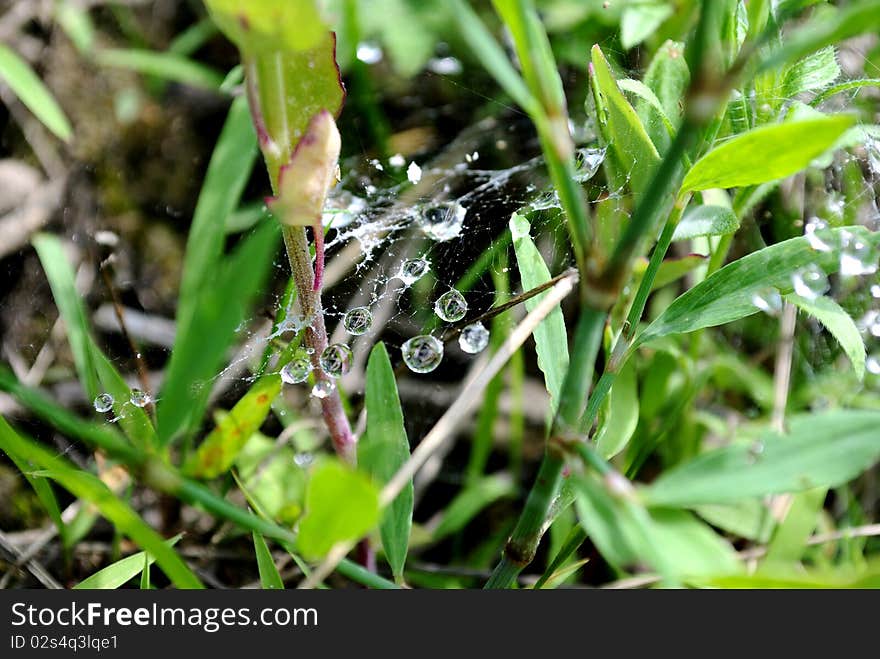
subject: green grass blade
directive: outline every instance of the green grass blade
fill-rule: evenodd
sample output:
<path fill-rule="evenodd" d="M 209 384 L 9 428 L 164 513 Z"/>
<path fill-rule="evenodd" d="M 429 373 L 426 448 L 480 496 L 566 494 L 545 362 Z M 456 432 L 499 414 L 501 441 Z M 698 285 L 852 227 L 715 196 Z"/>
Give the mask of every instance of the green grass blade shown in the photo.
<path fill-rule="evenodd" d="M 5 82 L 28 109 L 53 133 L 62 140 L 67 141 L 72 137 L 72 128 L 66 116 L 49 90 L 24 60 L 7 46 L 0 44 L 0 78 Z"/>
<path fill-rule="evenodd" d="M 142 551 L 122 559 L 96 572 L 74 586 L 74 589 L 118 589 L 139 574 L 147 574 L 147 584 L 149 584 L 149 566 L 157 560 L 148 552 Z M 169 547 L 173 547 L 183 535 L 178 535 L 164 542 Z"/>
<path fill-rule="evenodd" d="M 534 333 L 539 367 L 544 374 L 545 384 L 552 400 L 552 408 L 554 412 L 558 405 L 563 382 L 569 365 L 568 342 L 564 319 L 561 308 L 556 308 L 539 324 Z M 525 217 L 514 213 L 510 220 L 510 230 L 513 237 L 514 247 L 523 290 L 528 290 L 545 283 L 552 278 L 543 258 L 529 235 L 529 224 Z M 546 294 L 544 293 L 528 300 L 525 304 L 528 311 L 532 311 Z"/>
<path fill-rule="evenodd" d="M 783 436 L 769 429 L 756 440 L 757 444 L 739 443 L 707 452 L 664 473 L 643 491 L 644 499 L 652 504 L 671 506 L 693 506 L 716 503 L 728 503 L 767 495 L 801 491 L 821 487 L 832 487 L 845 483 L 875 463 L 880 457 L 880 412 L 870 411 L 836 410 L 831 412 L 793 417 L 788 421 L 789 431 Z M 759 452 L 752 449 L 756 444 L 763 449 Z"/>
<path fill-rule="evenodd" d="M 516 492 L 516 486 L 507 473 L 482 477 L 459 492 L 446 508 L 440 521 L 432 533 L 432 541 L 436 542 L 463 529 L 476 515 L 493 503 L 501 499 L 513 497 Z"/>
<path fill-rule="evenodd" d="M 167 372 L 167 377 L 157 409 L 160 442 L 165 445 L 181 432 L 188 432 L 200 422 L 210 391 L 209 382 L 224 359 L 226 350 L 234 338 L 236 329 L 248 316 L 252 301 L 263 285 L 269 273 L 274 253 L 277 248 L 280 231 L 277 223 L 269 222 L 260 226 L 238 246 L 218 270 L 212 281 L 206 282 L 189 321 L 178 335 Z M 217 230 L 222 237 L 222 225 Z"/>
<path fill-rule="evenodd" d="M 143 560 L 143 567 L 141 572 L 140 587 L 141 590 L 152 590 L 151 577 L 151 571 L 150 569 L 151 563 L 149 554 L 144 553 Z"/>
<path fill-rule="evenodd" d="M 284 584 L 275 564 L 274 560 L 263 536 L 256 532 L 252 532 L 258 568 L 261 584 L 263 589 L 275 589 L 284 590 Z"/>
<path fill-rule="evenodd" d="M 596 436 L 596 449 L 602 457 L 609 459 L 624 449 L 634 434 L 639 420 L 639 400 L 637 384 L 637 376 L 634 364 L 630 362 L 622 367 L 609 393 L 604 407 L 605 411 L 600 418 L 599 426 Z"/>
<path fill-rule="evenodd" d="M 34 474 L 35 468 L 10 452 L 9 457 L 34 490 L 49 517 L 58 529 L 59 536 L 65 549 L 69 547 L 69 538 L 68 527 L 64 522 L 61 515 L 61 510 L 52 487 L 45 477 Z"/>
<path fill-rule="evenodd" d="M 169 52 L 159 52 L 135 49 L 102 49 L 95 52 L 95 60 L 101 66 L 125 69 L 197 87 L 213 90 L 219 90 L 225 76 L 221 73 L 181 55 Z"/>
<path fill-rule="evenodd" d="M 760 184 L 789 176 L 807 167 L 814 160 L 835 144 L 838 139 L 854 122 L 853 117 L 838 115 L 763 126 L 737 136 L 712 150 L 695 163 L 682 182 L 682 192 L 705 190 L 711 188 L 732 188 Z"/>
<path fill-rule="evenodd" d="M 805 549 L 809 538 L 819 522 L 827 492 L 827 488 L 818 488 L 794 495 L 784 519 L 777 527 L 769 544 L 762 564 L 785 563 L 791 563 L 800 560 Z"/>
<path fill-rule="evenodd" d="M 812 300 L 801 297 L 795 294 L 785 296 L 786 300 L 794 304 L 803 311 L 819 320 L 840 344 L 850 361 L 859 380 L 863 379 L 865 374 L 866 352 L 864 341 L 855 323 L 837 302 L 825 295 Z"/>
<path fill-rule="evenodd" d="M 75 468 L 68 462 L 30 440 L 20 436 L 0 416 L 0 449 L 41 467 L 47 475 L 77 497 L 92 504 L 124 534 L 156 557 L 156 561 L 171 581 L 179 588 L 202 588 L 201 582 L 177 554 L 167 546 L 161 537 L 157 534 L 123 501 L 95 476 Z"/>
<path fill-rule="evenodd" d="M 739 227 L 739 220 L 734 212 L 729 208 L 723 206 L 709 205 L 701 205 L 692 207 L 686 212 L 676 227 L 672 237 L 672 242 L 704 236 L 717 236 L 735 233 Z"/>
<path fill-rule="evenodd" d="M 364 470 L 380 483 L 384 485 L 411 456 L 393 369 L 384 344 L 379 342 L 372 350 L 368 361 L 366 375 L 366 403 L 367 421 L 366 432 L 358 443 L 358 461 Z M 413 503 L 413 485 L 412 480 L 384 510 L 380 524 L 380 533 L 385 553 L 395 578 L 401 579 L 404 571 L 412 523 Z"/>

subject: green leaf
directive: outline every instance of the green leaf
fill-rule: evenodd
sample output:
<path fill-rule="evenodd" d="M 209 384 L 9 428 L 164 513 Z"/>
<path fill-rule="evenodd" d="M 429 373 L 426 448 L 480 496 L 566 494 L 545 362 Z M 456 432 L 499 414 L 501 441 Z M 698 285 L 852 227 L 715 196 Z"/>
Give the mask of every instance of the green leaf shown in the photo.
<path fill-rule="evenodd" d="M 793 495 L 792 500 L 784 519 L 777 527 L 769 544 L 767 553 L 763 560 L 764 564 L 794 562 L 800 559 L 806 547 L 808 539 L 818 524 L 827 493 L 827 488 L 818 488 Z"/>
<path fill-rule="evenodd" d="M 804 298 L 793 293 L 785 296 L 786 300 L 794 304 L 803 311 L 819 320 L 838 342 L 841 346 L 851 362 L 859 380 L 863 380 L 865 372 L 866 350 L 862 337 L 856 325 L 852 319 L 837 302 L 830 298 L 823 296 L 812 300 Z"/>
<path fill-rule="evenodd" d="M 95 28 L 87 10 L 74 1 L 68 0 L 61 0 L 55 4 L 54 11 L 55 19 L 65 32 L 79 52 L 85 54 L 91 50 L 94 42 Z"/>
<path fill-rule="evenodd" d="M 876 248 L 880 241 L 880 235 L 874 234 L 861 227 L 846 227 L 828 231 L 830 244 L 835 245 L 830 251 L 817 252 L 811 248 L 805 237 L 794 238 L 754 252 L 727 265 L 676 299 L 637 339 L 636 345 L 667 335 L 691 332 L 698 329 L 724 324 L 758 312 L 752 301 L 755 294 L 763 289 L 772 287 L 784 294 L 793 292 L 792 275 L 799 269 L 813 263 L 829 274 L 839 269 L 840 232 L 847 231 L 856 235 L 862 241 Z"/>
<path fill-rule="evenodd" d="M 133 578 L 146 570 L 148 566 L 155 562 L 155 558 L 147 552 L 142 551 L 131 555 L 116 562 L 96 572 L 74 586 L 73 589 L 117 589 L 124 585 Z M 178 535 L 164 542 L 169 547 L 173 547 L 183 535 Z"/>
<path fill-rule="evenodd" d="M 224 74 L 176 53 L 133 49 L 102 49 L 95 52 L 95 60 L 100 66 L 125 69 L 197 87 L 218 91 L 224 79 Z"/>
<path fill-rule="evenodd" d="M 639 418 L 639 404 L 636 369 L 633 362 L 628 362 L 621 369 L 610 391 L 604 404 L 596 437 L 596 449 L 604 458 L 609 459 L 623 450 L 631 438 L 637 427 Z"/>
<path fill-rule="evenodd" d="M 659 99 L 649 87 L 639 80 L 631 79 L 621 79 L 617 81 L 619 89 L 633 95 L 637 98 L 637 113 L 651 139 L 653 144 L 668 144 L 669 138 L 675 134 L 675 128 L 665 111 Z M 658 133 L 659 141 L 654 137 L 649 127 L 652 122 L 660 124 L 662 130 Z"/>
<path fill-rule="evenodd" d="M 782 92 L 785 97 L 791 98 L 804 92 L 824 89 L 833 83 L 840 76 L 841 71 L 837 61 L 834 47 L 829 46 L 820 50 L 797 62 L 786 71 L 782 80 Z"/>
<path fill-rule="evenodd" d="M 284 590 L 284 584 L 275 564 L 274 560 L 263 536 L 256 532 L 252 532 L 261 584 L 263 589 L 275 589 Z"/>
<path fill-rule="evenodd" d="M 621 92 L 599 45 L 594 45 L 591 52 L 590 79 L 596 114 L 600 143 L 609 149 L 603 164 L 609 177 L 609 184 L 612 189 L 620 189 L 627 186 L 637 194 L 648 184 L 660 159 L 659 155 L 636 112 Z"/>
<path fill-rule="evenodd" d="M 656 290 L 664 286 L 677 280 L 706 262 L 707 257 L 699 254 L 691 254 L 678 258 L 666 258 L 661 264 L 657 272 L 652 288 L 652 290 Z M 640 267 L 647 268 L 647 260 L 642 260 Z"/>
<path fill-rule="evenodd" d="M 621 45 L 627 50 L 639 44 L 653 34 L 666 19 L 673 14 L 673 7 L 668 4 L 660 2 L 637 2 L 624 7 L 621 19 Z"/>
<path fill-rule="evenodd" d="M 645 500 L 653 505 L 682 506 L 732 502 L 774 494 L 797 492 L 820 487 L 833 487 L 847 482 L 872 465 L 880 458 L 880 412 L 869 411 L 838 410 L 819 414 L 794 416 L 789 421 L 789 431 L 783 435 L 768 429 L 752 443 L 739 443 L 709 451 L 664 473 L 643 491 Z"/>
<path fill-rule="evenodd" d="M 14 454 L 9 454 L 9 457 L 34 490 L 40 502 L 46 511 L 49 517 L 58 529 L 59 536 L 65 549 L 69 548 L 69 529 L 67 524 L 63 521 L 60 507 L 52 487 L 45 477 L 32 473 L 36 470 L 32 465 L 22 460 Z"/>
<path fill-rule="evenodd" d="M 681 189 L 682 193 L 713 188 L 729 188 L 760 184 L 789 176 L 809 166 L 810 162 L 824 153 L 855 122 L 852 117 L 839 115 L 821 118 L 787 122 L 759 127 L 735 137 L 712 150 L 695 163 L 684 179 Z"/>
<path fill-rule="evenodd" d="M 58 457 L 35 442 L 20 436 L 0 416 L 0 449 L 9 454 L 14 454 L 20 459 L 42 467 L 47 475 L 77 497 L 92 504 L 125 535 L 156 557 L 156 561 L 171 581 L 179 588 L 201 588 L 202 584 L 177 554 L 121 499 L 115 494 L 97 477 L 75 468 L 65 459 Z"/>
<path fill-rule="evenodd" d="M 439 523 L 434 529 L 432 535 L 432 541 L 436 542 L 463 529 L 474 517 L 491 504 L 503 498 L 509 498 L 515 495 L 517 488 L 508 474 L 499 474 L 479 478 L 467 486 L 458 493 L 445 509 Z"/>
<path fill-rule="evenodd" d="M 189 475 L 206 479 L 214 478 L 227 472 L 234 463 L 243 447 L 264 422 L 271 408 L 272 403 L 281 391 L 281 378 L 277 373 L 259 379 L 221 420 L 189 459 L 184 470 Z"/>
<path fill-rule="evenodd" d="M 555 410 L 558 403 L 562 385 L 569 364 L 568 341 L 563 315 L 560 307 L 556 307 L 538 326 L 533 334 L 535 339 L 538 365 L 544 376 L 545 384 L 551 398 L 552 409 Z M 528 290 L 545 283 L 551 279 L 551 275 L 540 253 L 529 235 L 529 224 L 526 218 L 514 212 L 510 220 L 510 228 L 523 290 Z M 525 302 L 527 311 L 532 311 L 547 293 L 543 293 Z"/>
<path fill-rule="evenodd" d="M 852 90 L 857 90 L 865 87 L 872 86 L 876 87 L 880 85 L 880 78 L 868 78 L 864 79 L 849 80 L 830 87 L 814 98 L 810 103 L 812 106 L 818 106 L 829 98 L 839 93 Z"/>
<path fill-rule="evenodd" d="M 666 41 L 656 52 L 643 78 L 643 83 L 652 90 L 661 104 L 665 115 L 677 127 L 682 112 L 683 98 L 690 80 L 690 73 L 684 55 L 685 46 L 682 42 Z M 646 118 L 644 103 L 638 103 L 636 109 L 655 145 L 668 144 L 668 138 L 658 142 L 655 137 L 662 134 L 661 127 Z"/>
<path fill-rule="evenodd" d="M 177 336 L 157 409 L 160 442 L 164 445 L 180 433 L 192 429 L 201 419 L 210 391 L 209 383 L 224 359 L 226 350 L 234 338 L 236 329 L 249 316 L 251 303 L 266 281 L 278 243 L 279 225 L 270 222 L 260 226 L 244 240 L 217 270 L 211 281 L 206 282 L 189 322 Z M 215 228 L 223 236 L 222 224 Z"/>
<path fill-rule="evenodd" d="M 85 310 L 75 286 L 75 275 L 59 239 L 51 234 L 39 233 L 32 240 L 50 285 L 55 302 L 64 321 L 67 335 L 80 383 L 89 401 L 100 393 L 98 379 L 91 349 L 92 343 Z"/>
<path fill-rule="evenodd" d="M 318 559 L 326 555 L 336 543 L 356 540 L 373 528 L 379 520 L 380 513 L 378 491 L 367 476 L 346 466 L 334 459 L 326 459 L 314 468 L 306 488 L 305 503 L 306 512 L 300 523 L 297 544 L 302 555 L 308 559 Z"/>
<path fill-rule="evenodd" d="M 813 20 L 807 21 L 794 33 L 786 36 L 768 56 L 761 59 L 759 70 L 768 71 L 776 69 L 783 65 L 797 61 L 824 47 L 840 43 L 846 39 L 864 33 L 875 33 L 880 30 L 880 0 L 861 0 L 842 8 L 820 13 Z"/>
<path fill-rule="evenodd" d="M 367 417 L 366 432 L 358 444 L 358 462 L 364 470 L 383 486 L 409 458 L 410 450 L 393 369 L 384 344 L 380 342 L 373 347 L 367 364 L 365 400 Z M 411 533 L 413 506 L 413 485 L 411 480 L 383 512 L 380 527 L 380 533 L 385 554 L 396 578 L 402 578 Z"/>
<path fill-rule="evenodd" d="M 735 233 L 739 227 L 739 220 L 731 209 L 723 206 L 707 205 L 700 205 L 689 208 L 675 229 L 672 240 L 676 241 L 689 239 L 702 236 L 717 236 Z"/>
<path fill-rule="evenodd" d="M 695 507 L 694 511 L 702 518 L 714 526 L 742 538 L 748 539 L 760 543 L 766 543 L 774 526 L 774 519 L 768 510 L 759 499 L 750 499 L 728 504 L 708 504 Z"/>
<path fill-rule="evenodd" d="M 239 0 L 206 0 L 206 4 L 213 19 L 221 30 L 244 52 L 288 51 L 295 52 L 306 50 L 315 46 L 327 32 L 314 0 L 298 0 L 294 3 L 287 0 L 248 0 L 247 4 Z"/>
<path fill-rule="evenodd" d="M 196 305 L 209 287 L 208 283 L 214 278 L 217 265 L 221 258 L 225 239 L 223 228 L 228 218 L 237 207 L 245 185 L 250 177 L 258 153 L 256 138 L 246 99 L 238 98 L 233 101 L 219 138 L 215 146 L 198 199 L 188 237 L 176 317 L 177 327 L 177 341 L 184 340 Z"/>
<path fill-rule="evenodd" d="M 11 88 L 13 92 L 32 113 L 53 133 L 62 140 L 67 141 L 72 137 L 72 128 L 66 116 L 48 89 L 25 61 L 7 46 L 0 44 L 0 78 Z"/>

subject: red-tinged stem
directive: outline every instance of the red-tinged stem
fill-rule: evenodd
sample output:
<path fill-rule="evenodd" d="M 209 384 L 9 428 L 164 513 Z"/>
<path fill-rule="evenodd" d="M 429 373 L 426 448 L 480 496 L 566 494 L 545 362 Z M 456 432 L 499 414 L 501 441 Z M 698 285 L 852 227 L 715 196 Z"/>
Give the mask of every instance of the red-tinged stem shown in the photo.
<path fill-rule="evenodd" d="M 325 255 L 324 236 L 322 220 L 320 218 L 313 224 L 313 230 L 316 252 L 315 258 L 313 291 L 319 293 L 322 288 L 325 259 Z"/>
<path fill-rule="evenodd" d="M 305 344 L 313 350 L 311 357 L 316 379 L 335 383 L 320 367 L 320 355 L 328 347 L 328 339 L 321 305 L 320 292 L 315 288 L 316 278 L 312 267 L 305 227 L 285 226 L 283 230 L 284 241 L 296 286 L 299 292 L 298 301 L 302 318 L 311 321 L 304 334 Z M 338 390 L 334 387 L 330 394 L 321 400 L 323 418 L 330 434 L 335 449 L 340 458 L 352 465 L 356 463 L 356 441 L 344 410 Z"/>

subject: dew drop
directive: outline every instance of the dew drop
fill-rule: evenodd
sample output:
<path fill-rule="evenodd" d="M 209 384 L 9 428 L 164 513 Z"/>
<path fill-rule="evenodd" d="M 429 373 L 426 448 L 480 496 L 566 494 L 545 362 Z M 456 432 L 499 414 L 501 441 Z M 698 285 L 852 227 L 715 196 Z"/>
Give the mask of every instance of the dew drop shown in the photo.
<path fill-rule="evenodd" d="M 283 382 L 289 384 L 295 384 L 304 382 L 308 377 L 312 369 L 312 364 L 306 355 L 297 355 L 280 370 L 280 375 Z"/>
<path fill-rule="evenodd" d="M 432 58 L 427 62 L 426 67 L 432 72 L 439 75 L 459 75 L 462 71 L 462 64 L 457 58 L 446 56 L 448 57 Z"/>
<path fill-rule="evenodd" d="M 305 353 L 309 355 L 310 355 L 314 354 L 315 350 L 313 347 L 307 346 L 309 347 L 304 348 Z"/>
<path fill-rule="evenodd" d="M 131 404 L 140 408 L 146 407 L 151 401 L 151 397 L 145 392 L 139 389 L 132 389 L 129 398 Z"/>
<path fill-rule="evenodd" d="M 409 165 L 407 169 L 407 177 L 410 183 L 414 185 L 420 182 L 422 174 L 420 166 L 413 161 Z"/>
<path fill-rule="evenodd" d="M 831 246 L 816 233 L 828 230 L 828 223 L 814 216 L 805 224 L 805 236 L 811 248 L 815 250 L 824 252 L 831 251 Z"/>
<path fill-rule="evenodd" d="M 423 211 L 419 221 L 419 225 L 423 232 L 431 238 L 439 242 L 443 242 L 453 239 L 461 234 L 464 220 L 467 214 L 467 209 L 458 202 L 445 202 L 428 207 Z"/>
<path fill-rule="evenodd" d="M 829 288 L 829 282 L 823 270 L 813 263 L 793 273 L 792 281 L 795 293 L 800 296 L 807 299 L 815 299 L 825 293 Z"/>
<path fill-rule="evenodd" d="M 573 177 L 576 182 L 583 183 L 589 180 L 595 175 L 605 158 L 606 150 L 603 148 L 581 148 L 576 151 L 575 158 L 575 171 Z"/>
<path fill-rule="evenodd" d="M 346 345 L 341 343 L 328 346 L 322 353 L 319 360 L 322 370 L 331 377 L 336 378 L 341 377 L 350 371 L 353 356 L 350 348 Z"/>
<path fill-rule="evenodd" d="M 335 389 L 335 382 L 328 380 L 319 380 L 313 387 L 311 391 L 312 396 L 319 399 L 324 399 L 331 395 L 331 394 Z"/>
<path fill-rule="evenodd" d="M 877 271 L 878 255 L 871 246 L 849 232 L 845 231 L 841 233 L 840 272 L 842 276 L 856 276 L 872 274 Z"/>
<path fill-rule="evenodd" d="M 880 284 L 873 284 L 870 288 L 870 293 L 873 298 L 880 298 Z"/>
<path fill-rule="evenodd" d="M 343 325 L 346 331 L 352 335 L 359 336 L 367 332 L 371 327 L 373 318 L 370 309 L 365 306 L 353 308 L 344 314 L 343 321 Z"/>
<path fill-rule="evenodd" d="M 314 461 L 314 454 L 307 452 L 301 452 L 294 455 L 294 462 L 298 467 L 302 468 L 306 468 L 311 465 Z"/>
<path fill-rule="evenodd" d="M 752 297 L 752 304 L 760 310 L 768 315 L 775 316 L 781 312 L 783 305 L 782 297 L 777 289 L 770 287 L 757 291 Z"/>
<path fill-rule="evenodd" d="M 880 375 L 880 353 L 875 353 L 867 357 L 866 364 L 866 368 L 869 373 L 876 375 Z"/>
<path fill-rule="evenodd" d="M 94 408 L 97 412 L 104 413 L 109 412 L 112 408 L 114 401 L 113 396 L 108 393 L 101 393 L 94 399 L 93 404 Z"/>
<path fill-rule="evenodd" d="M 407 260 L 402 263 L 399 271 L 396 277 L 402 281 L 408 286 L 413 284 L 429 271 L 430 265 L 428 261 L 420 258 Z"/>
<path fill-rule="evenodd" d="M 459 346 L 465 352 L 471 354 L 476 354 L 485 349 L 489 341 L 489 332 L 485 326 L 481 323 L 477 322 L 463 328 L 459 337 Z"/>
<path fill-rule="evenodd" d="M 466 300 L 461 293 L 454 289 L 451 289 L 436 300 L 434 308 L 436 315 L 446 322 L 456 322 L 462 319 L 466 315 L 468 307 Z"/>
<path fill-rule="evenodd" d="M 405 164 L 405 158 L 400 154 L 398 153 L 391 156 L 388 161 L 391 166 L 395 168 L 402 168 Z"/>
<path fill-rule="evenodd" d="M 413 371 L 417 373 L 427 373 L 435 370 L 442 360 L 444 351 L 443 343 L 438 339 L 430 335 L 421 335 L 408 339 L 401 347 L 404 362 Z"/>
<path fill-rule="evenodd" d="M 374 43 L 370 42 L 364 42 L 357 45 L 356 54 L 357 59 L 367 64 L 375 64 L 382 60 L 383 54 L 381 47 Z"/>

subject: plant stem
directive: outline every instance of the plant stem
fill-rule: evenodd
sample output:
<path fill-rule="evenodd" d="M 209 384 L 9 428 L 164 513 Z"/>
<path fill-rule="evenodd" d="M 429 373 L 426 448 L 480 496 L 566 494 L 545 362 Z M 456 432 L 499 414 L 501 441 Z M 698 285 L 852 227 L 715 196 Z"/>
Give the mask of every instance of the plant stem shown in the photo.
<path fill-rule="evenodd" d="M 305 227 L 283 226 L 284 241 L 298 295 L 297 299 L 300 309 L 301 317 L 309 323 L 304 332 L 304 344 L 313 350 L 311 357 L 316 380 L 331 382 L 334 386 L 330 394 L 321 400 L 322 414 L 335 449 L 339 457 L 350 464 L 356 464 L 356 441 L 343 408 L 341 398 L 333 380 L 320 367 L 320 355 L 327 348 L 328 340 L 321 304 L 320 291 L 314 291 L 314 276 Z"/>

